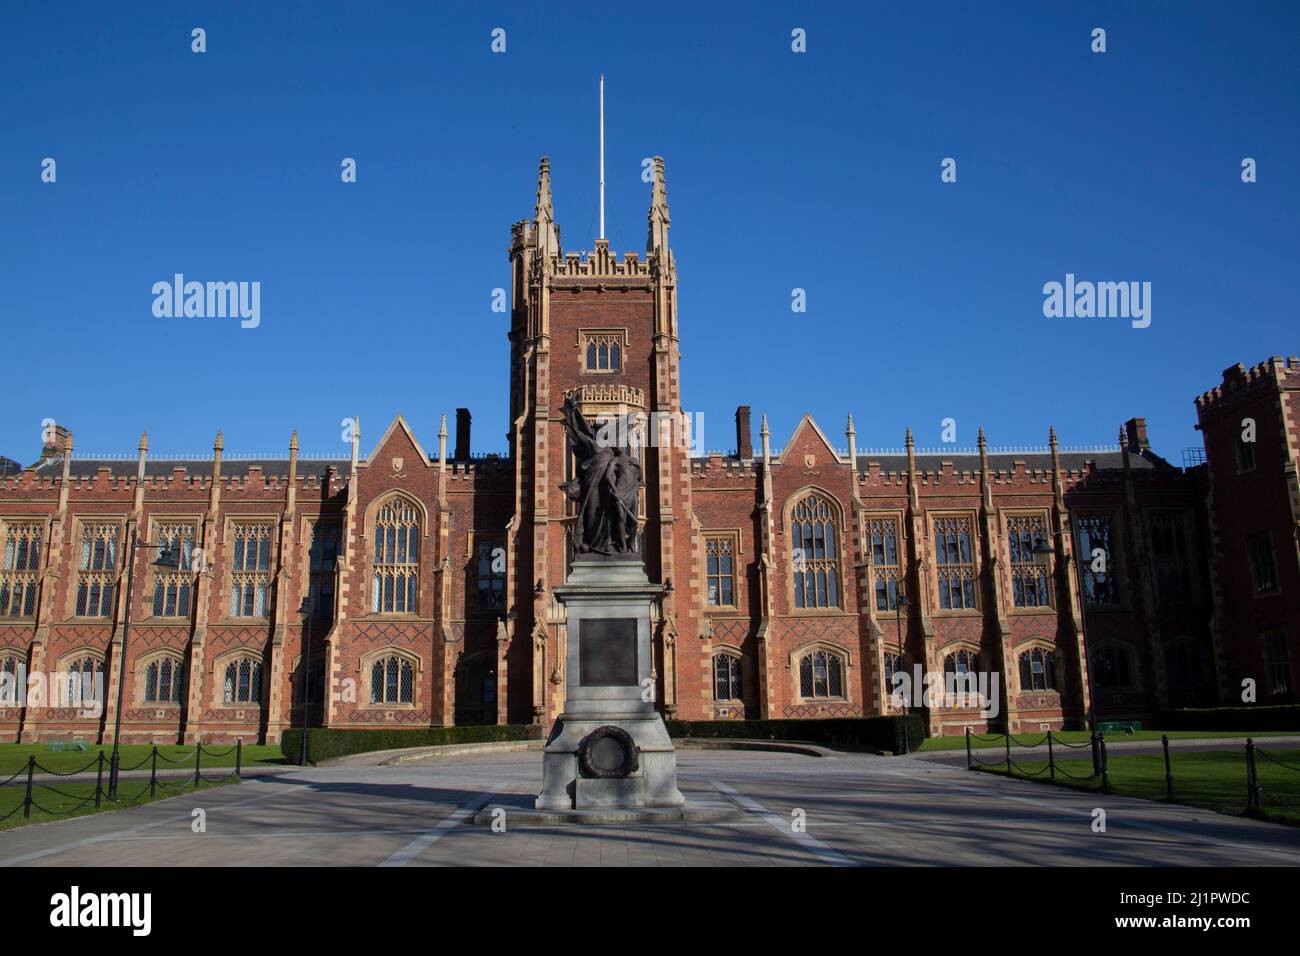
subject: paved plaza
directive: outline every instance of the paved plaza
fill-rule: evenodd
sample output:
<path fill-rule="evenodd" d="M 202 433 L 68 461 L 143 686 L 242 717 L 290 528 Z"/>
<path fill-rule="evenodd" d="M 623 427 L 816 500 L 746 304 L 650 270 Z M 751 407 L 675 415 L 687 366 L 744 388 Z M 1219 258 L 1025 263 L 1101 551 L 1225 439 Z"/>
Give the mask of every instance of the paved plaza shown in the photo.
<path fill-rule="evenodd" d="M 388 766 L 364 759 L 345 764 L 258 776 L 243 783 L 127 810 L 0 832 L 0 865 L 123 866 L 343 865 L 352 866 L 486 865 L 814 865 L 1167 865 L 1246 866 L 1300 864 L 1300 829 L 1126 798 L 1108 797 L 976 773 L 931 760 L 836 753 L 828 756 L 682 749 L 679 753 L 679 781 L 689 800 L 729 801 L 745 812 L 737 821 L 682 825 L 512 826 L 507 815 L 504 832 L 466 822 L 479 810 L 513 794 L 535 793 L 541 785 L 541 761 L 537 752 L 500 752 L 445 756 Z M 1106 833 L 1093 832 L 1093 810 L 1106 809 Z M 192 832 L 195 808 L 205 810 L 206 833 Z"/>

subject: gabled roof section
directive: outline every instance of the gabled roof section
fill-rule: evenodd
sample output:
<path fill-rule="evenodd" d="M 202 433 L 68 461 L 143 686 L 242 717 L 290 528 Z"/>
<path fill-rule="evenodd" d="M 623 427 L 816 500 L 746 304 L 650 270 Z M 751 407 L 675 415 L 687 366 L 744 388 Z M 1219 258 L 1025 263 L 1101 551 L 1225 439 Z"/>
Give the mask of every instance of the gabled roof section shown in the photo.
<path fill-rule="evenodd" d="M 776 461 L 783 461 L 787 452 L 794 451 L 800 441 L 819 441 L 835 460 L 843 463 L 847 460 L 842 458 L 838 451 L 813 419 L 810 414 L 804 414 L 782 451 L 780 456 L 774 456 Z M 811 429 L 810 433 L 805 437 L 805 429 Z"/>
<path fill-rule="evenodd" d="M 410 427 L 405 421 L 403 416 L 399 414 L 388 427 L 365 461 L 361 463 L 359 467 L 369 467 L 379 453 L 384 450 L 386 445 L 400 432 L 414 448 L 423 464 L 430 467 L 432 462 L 421 446 Z"/>

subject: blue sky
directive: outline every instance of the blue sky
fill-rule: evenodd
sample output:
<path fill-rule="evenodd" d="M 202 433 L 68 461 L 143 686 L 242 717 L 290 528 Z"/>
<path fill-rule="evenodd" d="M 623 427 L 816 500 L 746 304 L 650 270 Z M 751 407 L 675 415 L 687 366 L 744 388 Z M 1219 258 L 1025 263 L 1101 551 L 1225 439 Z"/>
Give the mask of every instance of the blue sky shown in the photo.
<path fill-rule="evenodd" d="M 606 73 L 608 233 L 614 250 L 643 250 L 649 187 L 640 178 L 642 157 L 664 155 L 678 264 L 685 406 L 705 415 L 705 446 L 732 449 L 737 403 L 768 415 L 779 447 L 806 410 L 839 442 L 850 411 L 862 446 L 898 446 L 908 424 L 924 447 L 939 445 L 942 418 L 954 418 L 962 447 L 983 423 L 993 445 L 1042 444 L 1050 422 L 1067 445 L 1110 443 L 1125 417 L 1146 415 L 1156 449 L 1176 461 L 1197 438 L 1193 401 L 1227 366 L 1300 351 L 1295 322 L 1300 138 L 1300 7 L 1291 3 L 698 4 L 604 5 L 377 3 L 8 3 L 0 10 L 0 312 L 6 356 L 0 455 L 32 461 L 47 416 L 72 427 L 79 452 L 131 452 L 144 428 L 156 453 L 207 452 L 219 427 L 231 452 L 283 452 L 295 427 L 305 452 L 344 453 L 339 420 L 359 413 L 367 450 L 394 415 L 404 414 L 427 449 L 435 447 L 439 414 L 472 408 L 477 452 L 506 448 L 507 318 L 490 310 L 492 289 L 507 285 L 509 224 L 532 213 L 538 156 L 550 155 L 565 249 L 589 249 L 596 233 L 596 75 Z M 261 282 L 261 326 L 242 330 L 234 319 L 156 319 L 150 287 L 180 271 L 189 279 Z M 1070 273 L 1096 281 L 1150 281 L 1153 322 L 1044 318 L 1042 285 Z M 341 158 L 357 159 L 358 183 L 340 183 Z M 1258 160 L 1258 183 L 1240 182 L 1242 157 Z M 940 183 L 942 158 L 957 159 L 957 183 Z M 1107 53 L 1090 52 L 1090 30 L 1107 29 Z M 792 28 L 806 29 L 808 53 L 790 52 Z M 207 29 L 207 53 L 190 52 L 193 27 Z M 57 159 L 57 183 L 41 183 L 42 158 Z M 490 52 L 492 28 L 506 29 L 507 53 Z M 807 289 L 807 313 L 790 311 L 794 287 Z"/>

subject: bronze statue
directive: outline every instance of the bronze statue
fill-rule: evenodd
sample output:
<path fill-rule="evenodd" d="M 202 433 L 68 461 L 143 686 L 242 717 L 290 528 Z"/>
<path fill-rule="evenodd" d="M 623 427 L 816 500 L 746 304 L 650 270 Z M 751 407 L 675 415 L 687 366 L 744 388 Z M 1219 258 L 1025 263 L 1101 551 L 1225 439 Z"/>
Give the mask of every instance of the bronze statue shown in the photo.
<path fill-rule="evenodd" d="M 638 492 L 643 482 L 641 467 L 626 446 L 626 436 L 620 434 L 615 441 L 606 440 L 604 428 L 600 437 L 593 431 L 572 396 L 564 401 L 565 428 L 577 461 L 577 477 L 561 486 L 569 498 L 577 502 L 577 518 L 574 528 L 575 552 L 609 555 L 637 554 Z"/>

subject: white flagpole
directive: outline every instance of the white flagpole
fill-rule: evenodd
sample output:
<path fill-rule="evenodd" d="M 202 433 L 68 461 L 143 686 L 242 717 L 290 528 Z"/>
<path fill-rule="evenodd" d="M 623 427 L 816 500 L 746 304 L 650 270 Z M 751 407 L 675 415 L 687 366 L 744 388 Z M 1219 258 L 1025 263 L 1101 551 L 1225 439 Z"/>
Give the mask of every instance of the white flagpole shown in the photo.
<path fill-rule="evenodd" d="M 600 239 L 605 239 L 605 190 L 604 171 L 605 167 L 604 160 L 604 77 L 601 73 L 599 85 L 599 199 Z"/>

